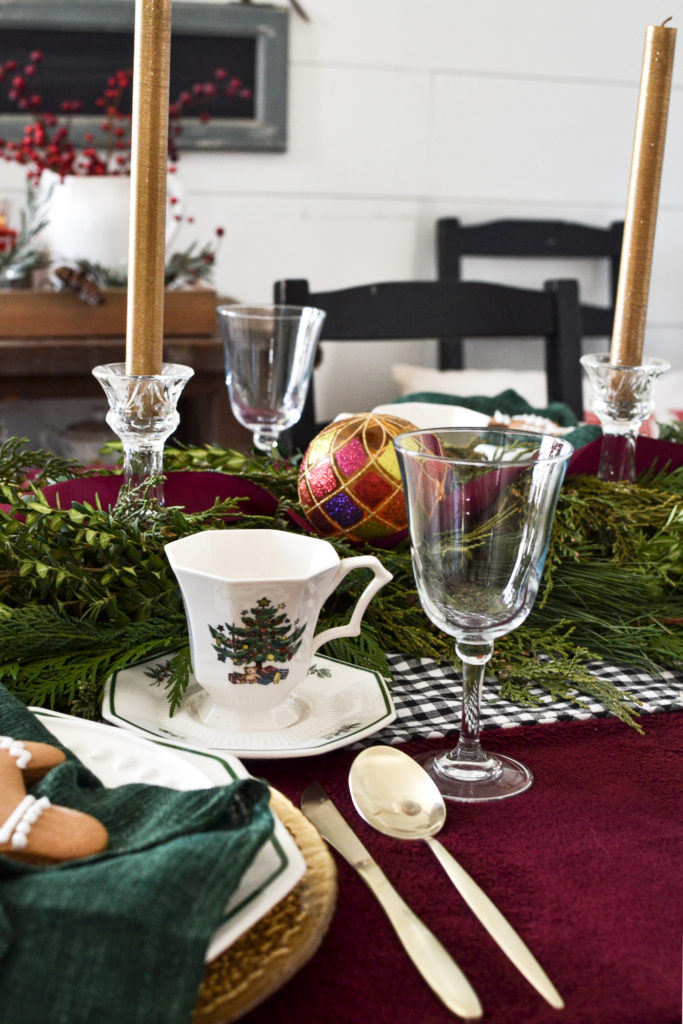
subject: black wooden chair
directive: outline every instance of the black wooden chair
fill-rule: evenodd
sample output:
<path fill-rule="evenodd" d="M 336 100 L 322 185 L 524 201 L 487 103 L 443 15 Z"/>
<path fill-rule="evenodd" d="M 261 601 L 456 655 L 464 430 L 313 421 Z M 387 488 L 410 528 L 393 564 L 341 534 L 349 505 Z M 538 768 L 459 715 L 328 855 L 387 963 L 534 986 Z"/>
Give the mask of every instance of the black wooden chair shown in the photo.
<path fill-rule="evenodd" d="M 578 286 L 575 280 L 547 281 L 544 290 L 532 290 L 481 282 L 419 281 L 377 283 L 324 292 L 311 292 L 307 279 L 277 281 L 274 290 L 274 302 L 295 305 L 312 305 L 327 311 L 321 339 L 352 341 L 415 339 L 431 339 L 454 335 L 476 338 L 514 338 L 532 336 L 545 338 L 545 362 L 549 401 L 564 401 L 578 415 L 582 415 L 581 334 L 581 311 L 578 298 Z M 324 424 L 315 422 L 314 389 L 312 384 L 301 420 L 291 431 L 290 438 L 294 447 L 303 450 Z"/>
<path fill-rule="evenodd" d="M 462 280 L 462 257 L 543 257 L 593 259 L 607 259 L 609 267 L 609 298 L 607 307 L 586 306 L 583 321 L 583 336 L 609 336 L 611 332 L 623 237 L 624 222 L 614 222 L 604 228 L 564 221 L 508 219 L 473 225 L 463 225 L 457 217 L 437 220 L 437 249 L 438 275 L 440 279 Z M 464 366 L 463 335 L 439 339 L 439 364 L 442 369 L 460 369 Z"/>

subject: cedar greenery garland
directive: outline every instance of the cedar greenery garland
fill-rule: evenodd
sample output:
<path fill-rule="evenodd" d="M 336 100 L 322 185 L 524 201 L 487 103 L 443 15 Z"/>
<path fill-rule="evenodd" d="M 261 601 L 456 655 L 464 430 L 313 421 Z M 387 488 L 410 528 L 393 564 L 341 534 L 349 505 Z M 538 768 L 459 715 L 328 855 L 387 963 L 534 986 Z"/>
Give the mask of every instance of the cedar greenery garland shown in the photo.
<path fill-rule="evenodd" d="M 220 501 L 203 513 L 189 514 L 178 508 L 163 508 L 151 517 L 139 506 L 120 504 L 110 512 L 81 502 L 62 510 L 48 507 L 39 488 L 49 481 L 83 474 L 82 467 L 42 452 L 25 451 L 23 441 L 13 438 L 0 448 L 0 499 L 9 509 L 0 512 L 0 680 L 25 703 L 98 717 L 105 680 L 114 671 L 158 652 L 176 652 L 166 686 L 172 711 L 182 699 L 190 671 L 186 621 L 177 584 L 162 549 L 168 541 L 206 528 L 225 527 L 225 515 L 236 516 L 239 500 Z M 683 469 L 667 474 L 645 476 L 638 485 L 608 484 L 589 476 L 567 478 L 560 497 L 546 569 L 534 609 L 524 625 L 498 641 L 490 669 L 504 698 L 527 705 L 539 702 L 538 689 L 579 704 L 587 697 L 600 699 L 616 716 L 636 727 L 637 706 L 612 684 L 591 674 L 587 665 L 600 660 L 654 671 L 683 668 Z M 453 659 L 453 641 L 433 627 L 421 609 L 415 587 L 407 542 L 393 550 L 373 549 L 395 578 L 369 604 L 360 638 L 336 640 L 326 647 L 332 656 L 389 674 L 386 649 L 448 663 Z M 214 447 L 165 449 L 166 469 L 219 470 L 243 475 L 281 498 L 275 517 L 240 515 L 239 527 L 296 529 L 285 514 L 290 507 L 300 511 L 296 497 L 297 465 Z M 322 611 L 321 628 L 340 622 L 366 582 L 365 572 L 348 576 Z M 341 557 L 358 552 L 342 539 L 331 540 Z M 26 466 L 39 471 L 29 484 L 25 479 Z"/>

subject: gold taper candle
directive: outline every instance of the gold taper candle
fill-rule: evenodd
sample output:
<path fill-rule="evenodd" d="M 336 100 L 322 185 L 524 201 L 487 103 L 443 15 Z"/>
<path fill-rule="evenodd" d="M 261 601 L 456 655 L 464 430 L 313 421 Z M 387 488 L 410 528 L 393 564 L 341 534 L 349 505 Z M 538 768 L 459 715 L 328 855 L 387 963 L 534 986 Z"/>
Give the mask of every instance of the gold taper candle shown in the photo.
<path fill-rule="evenodd" d="M 666 22 L 661 26 L 647 26 L 646 33 L 624 231 L 610 358 L 612 364 L 636 366 L 641 364 L 643 350 L 652 259 L 671 85 L 676 29 L 666 27 Z"/>
<path fill-rule="evenodd" d="M 164 292 L 167 155 L 171 27 L 171 0 L 136 0 L 131 141 L 131 190 L 126 342 L 126 372 L 133 375 L 160 374 L 162 369 Z"/>

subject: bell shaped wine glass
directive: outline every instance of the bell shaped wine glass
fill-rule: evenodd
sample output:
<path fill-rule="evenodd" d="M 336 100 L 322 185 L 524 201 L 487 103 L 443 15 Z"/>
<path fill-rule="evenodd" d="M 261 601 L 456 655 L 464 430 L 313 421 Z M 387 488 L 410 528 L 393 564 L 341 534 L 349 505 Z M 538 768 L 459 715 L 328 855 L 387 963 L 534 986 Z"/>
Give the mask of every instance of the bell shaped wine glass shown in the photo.
<path fill-rule="evenodd" d="M 454 428 L 416 431 L 399 435 L 394 442 L 401 468 L 409 522 L 413 568 L 422 608 L 436 627 L 455 638 L 455 650 L 463 666 L 461 730 L 455 748 L 424 758 L 424 765 L 445 798 L 466 801 L 494 800 L 524 791 L 534 779 L 528 768 L 510 758 L 483 751 L 480 740 L 480 701 L 486 666 L 492 656 L 496 639 L 522 625 L 534 603 L 546 558 L 556 505 L 572 445 L 560 438 L 516 431 Z"/>
<path fill-rule="evenodd" d="M 300 307 L 285 305 L 224 305 L 216 308 L 223 341 L 227 389 L 233 413 L 238 422 L 253 432 L 255 445 L 259 450 L 271 453 L 275 451 L 281 433 L 295 424 L 300 419 L 312 375 L 315 354 L 326 313 L 314 307 Z"/>

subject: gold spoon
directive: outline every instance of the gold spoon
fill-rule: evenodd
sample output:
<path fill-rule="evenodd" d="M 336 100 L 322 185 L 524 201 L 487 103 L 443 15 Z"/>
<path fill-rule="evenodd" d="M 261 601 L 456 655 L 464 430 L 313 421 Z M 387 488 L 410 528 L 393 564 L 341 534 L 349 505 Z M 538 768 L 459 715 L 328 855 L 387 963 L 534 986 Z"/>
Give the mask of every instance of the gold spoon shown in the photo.
<path fill-rule="evenodd" d="M 366 822 L 384 834 L 401 839 L 422 839 L 428 844 L 462 897 L 492 937 L 530 984 L 556 1009 L 564 1008 L 563 999 L 531 952 L 490 899 L 435 837 L 447 819 L 445 803 L 435 784 L 420 765 L 407 755 L 393 747 L 375 746 L 364 750 L 354 759 L 349 776 L 349 787 L 356 809 Z"/>

